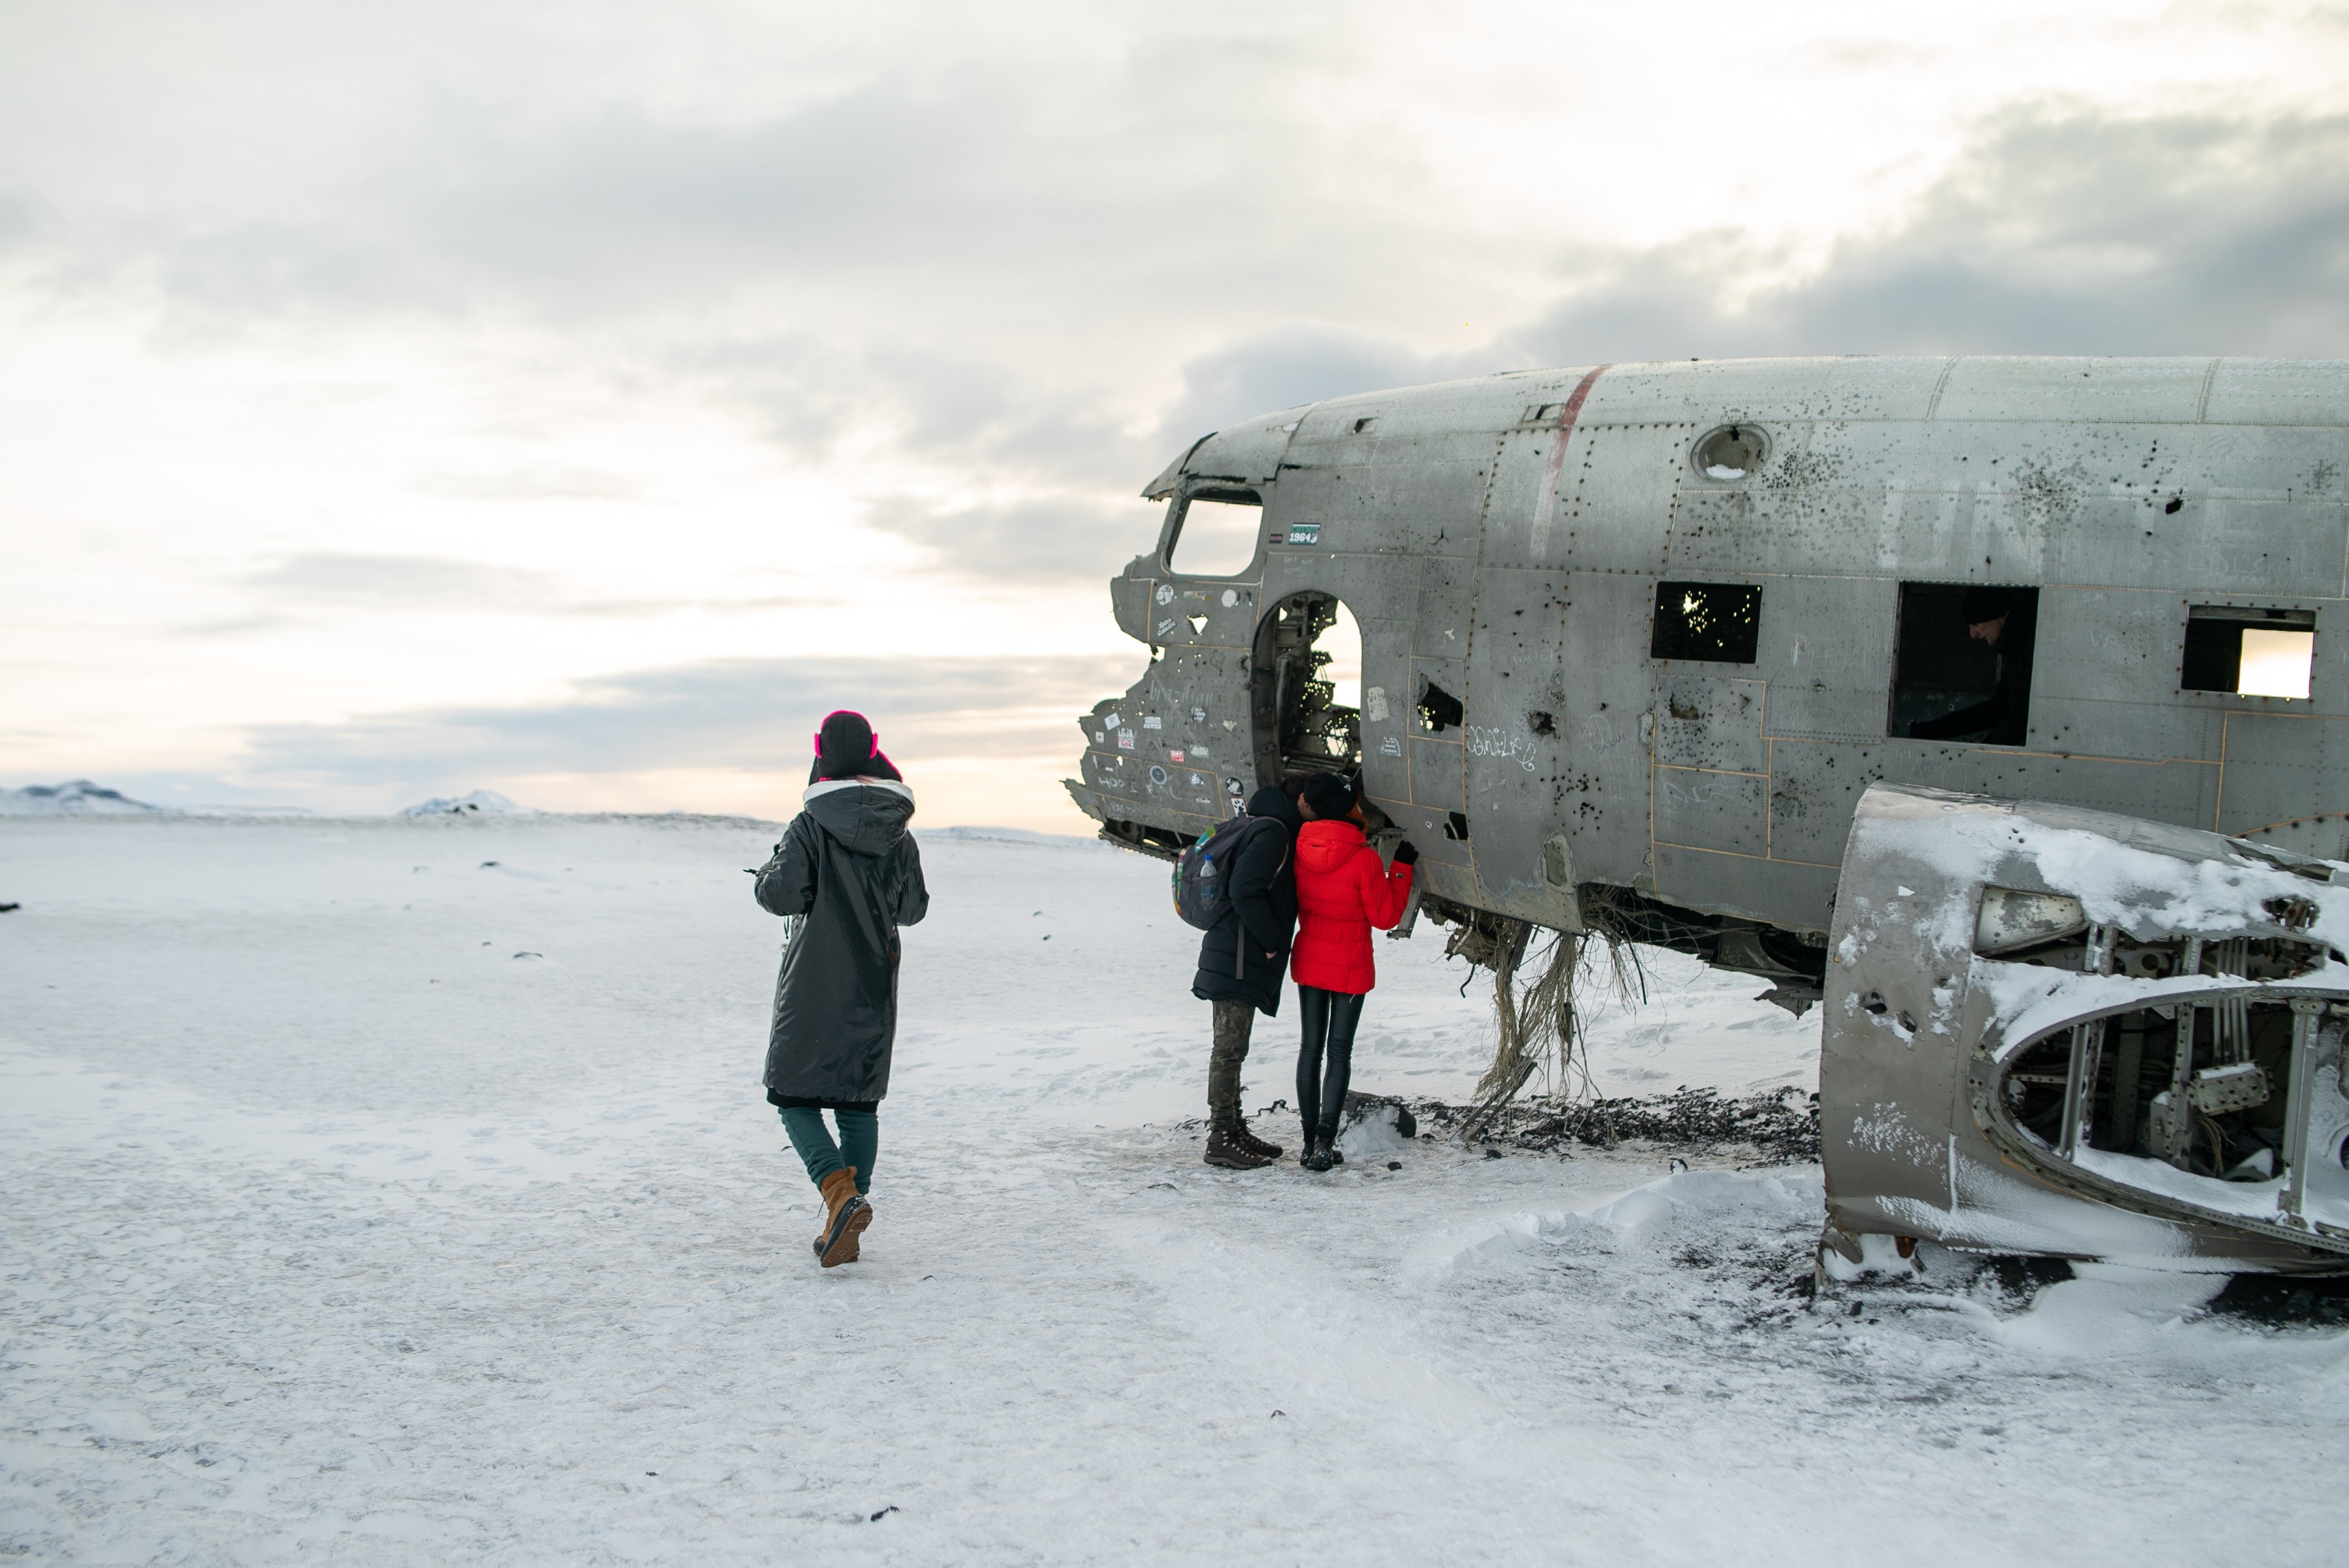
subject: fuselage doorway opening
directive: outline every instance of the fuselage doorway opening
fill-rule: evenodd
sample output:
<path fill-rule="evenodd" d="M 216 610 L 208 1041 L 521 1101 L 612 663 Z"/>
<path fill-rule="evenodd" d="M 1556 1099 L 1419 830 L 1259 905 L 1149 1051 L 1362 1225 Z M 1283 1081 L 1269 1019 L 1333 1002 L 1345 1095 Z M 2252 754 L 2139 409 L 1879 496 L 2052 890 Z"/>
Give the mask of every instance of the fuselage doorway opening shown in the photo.
<path fill-rule="evenodd" d="M 1359 775 L 1361 754 L 1360 705 L 1362 638 L 1353 615 L 1335 595 L 1310 590 L 1293 594 L 1274 604 L 1258 625 L 1251 665 L 1251 709 L 1257 782 L 1270 785 L 1294 774 L 1317 772 Z"/>

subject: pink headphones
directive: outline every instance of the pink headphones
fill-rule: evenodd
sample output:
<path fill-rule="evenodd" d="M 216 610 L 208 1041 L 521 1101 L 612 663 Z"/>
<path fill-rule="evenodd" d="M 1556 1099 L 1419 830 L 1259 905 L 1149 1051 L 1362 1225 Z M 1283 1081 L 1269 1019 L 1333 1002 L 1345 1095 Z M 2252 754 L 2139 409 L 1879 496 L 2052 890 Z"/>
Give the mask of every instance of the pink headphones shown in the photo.
<path fill-rule="evenodd" d="M 819 758 L 822 754 L 822 737 L 820 728 L 812 737 L 814 752 Z M 875 732 L 873 737 L 868 758 L 879 756 L 878 736 Z"/>

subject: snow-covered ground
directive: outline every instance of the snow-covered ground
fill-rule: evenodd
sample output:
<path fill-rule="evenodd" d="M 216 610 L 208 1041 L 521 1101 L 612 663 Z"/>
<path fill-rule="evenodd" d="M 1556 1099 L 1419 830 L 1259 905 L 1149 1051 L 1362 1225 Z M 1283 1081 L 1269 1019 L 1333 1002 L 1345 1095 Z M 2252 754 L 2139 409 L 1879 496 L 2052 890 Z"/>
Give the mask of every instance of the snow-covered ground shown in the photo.
<path fill-rule="evenodd" d="M 909 935 L 901 1040 L 864 1263 L 823 1273 L 807 1253 L 816 1207 L 755 1085 L 779 928 L 748 896 L 774 830 L 739 822 L 450 817 L 351 822 L 113 818 L 1 822 L 0 1004 L 0 1556 L 103 1563 L 2337 1563 L 2349 1342 L 2196 1313 L 2210 1284 L 2102 1272 L 2015 1303 L 1984 1284 L 1864 1293 L 1809 1309 L 1795 1293 L 1819 1218 L 1817 1171 L 1680 1172 L 1638 1154 L 1493 1159 L 1426 1142 L 1334 1173 L 1213 1171 L 1196 1162 L 1206 1031 L 1162 866 L 1094 844 L 938 833 L 925 838 L 935 913 Z M 1601 1013 L 1592 1056 L 1604 1091 L 1811 1085 L 1816 1030 L 1749 998 L 1758 987 L 1659 960 L 1645 1011 Z M 1461 1098 L 1484 1063 L 1488 1026 L 1433 933 L 1381 947 L 1356 1081 L 1370 1090 Z M 1292 1021 L 1262 1025 L 1247 1102 L 1288 1098 Z"/>

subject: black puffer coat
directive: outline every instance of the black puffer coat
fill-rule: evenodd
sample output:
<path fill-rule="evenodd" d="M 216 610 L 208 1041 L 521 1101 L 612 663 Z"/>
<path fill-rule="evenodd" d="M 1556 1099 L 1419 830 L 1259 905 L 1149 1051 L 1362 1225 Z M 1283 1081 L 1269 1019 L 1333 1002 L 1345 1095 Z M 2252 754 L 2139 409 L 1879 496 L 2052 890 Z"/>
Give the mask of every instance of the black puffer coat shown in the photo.
<path fill-rule="evenodd" d="M 833 1101 L 877 1101 L 887 1092 L 895 1024 L 900 945 L 896 928 L 921 921 L 929 903 L 916 845 L 905 828 L 915 808 L 911 790 L 900 782 L 852 779 L 815 783 L 755 883 L 756 901 L 771 914 L 803 916 L 784 957 L 775 995 L 764 1080 L 771 1099 L 799 1099 Z"/>
<path fill-rule="evenodd" d="M 1230 908 L 1203 937 L 1193 991 L 1201 999 L 1246 1001 L 1268 1016 L 1277 1016 L 1297 921 L 1293 840 L 1304 820 L 1296 805 L 1277 787 L 1260 788 L 1247 803 L 1249 815 L 1270 818 L 1279 824 L 1278 830 L 1255 833 L 1232 870 Z"/>

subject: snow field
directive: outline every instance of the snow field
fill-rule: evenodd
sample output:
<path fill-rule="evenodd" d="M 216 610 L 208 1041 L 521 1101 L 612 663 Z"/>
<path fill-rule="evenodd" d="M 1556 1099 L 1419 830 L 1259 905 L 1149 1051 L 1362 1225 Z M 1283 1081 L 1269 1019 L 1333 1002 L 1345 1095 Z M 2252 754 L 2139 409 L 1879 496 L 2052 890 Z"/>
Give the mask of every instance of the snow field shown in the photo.
<path fill-rule="evenodd" d="M 817 1207 L 756 1087 L 779 928 L 748 896 L 775 830 L 752 823 L 542 818 L 345 822 L 35 819 L 1 828 L 0 1028 L 0 1554 L 97 1563 L 1463 1562 L 1861 1563 L 1894 1547 L 1939 1562 L 2335 1562 L 2344 1342 L 2196 1315 L 2213 1282 L 2099 1271 L 2019 1304 L 1943 1253 L 1907 1289 L 1863 1288 L 1812 1310 L 1794 1293 L 1819 1223 L 1816 1170 L 1664 1172 L 1661 1158 L 1488 1159 L 1425 1142 L 1328 1175 L 1216 1172 L 1197 1163 L 1207 1010 L 1186 994 L 1195 936 L 1174 920 L 1161 864 L 1085 843 L 925 833 L 935 913 L 908 935 L 901 1037 L 864 1263 L 819 1272 L 806 1252 Z M 1660 958 L 1644 1010 L 1599 1009 L 1592 1056 L 1602 1090 L 1813 1086 L 1816 1029 L 1749 999 L 1757 988 Z M 1490 1048 L 1480 986 L 1464 1003 L 1433 932 L 1387 944 L 1357 1059 L 1360 1088 L 1460 1099 Z M 1294 1021 L 1260 1019 L 1247 1103 L 1288 1098 Z"/>

